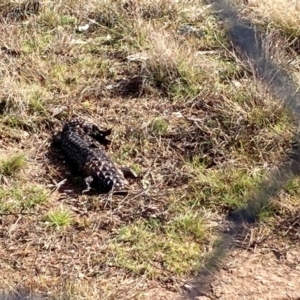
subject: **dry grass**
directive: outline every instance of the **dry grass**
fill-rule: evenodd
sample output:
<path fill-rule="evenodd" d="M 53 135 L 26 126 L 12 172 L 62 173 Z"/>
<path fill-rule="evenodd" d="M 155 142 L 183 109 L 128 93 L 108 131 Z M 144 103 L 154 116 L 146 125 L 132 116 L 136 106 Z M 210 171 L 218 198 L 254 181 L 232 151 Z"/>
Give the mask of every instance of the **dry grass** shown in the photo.
<path fill-rule="evenodd" d="M 0 93 L 1 175 L 4 179 L 0 192 L 1 234 L 0 241 L 0 289 L 14 289 L 18 285 L 26 286 L 33 292 L 47 293 L 57 299 L 145 299 L 148 289 L 162 287 L 175 292 L 186 277 L 193 275 L 210 252 L 225 214 L 231 210 L 244 205 L 245 195 L 254 188 L 266 171 L 283 157 L 295 128 L 287 112 L 275 101 L 237 58 L 230 47 L 221 24 L 215 18 L 207 5 L 194 1 L 67 1 L 45 0 L 39 13 L 29 14 L 21 19 L 6 18 L 6 12 L 19 6 L 15 3 L 0 6 L 4 19 L 0 22 L 1 44 L 0 68 L 1 72 Z M 131 193 L 126 197 L 91 194 L 82 195 L 82 178 L 70 171 L 59 150 L 51 145 L 51 137 L 72 114 L 83 116 L 104 127 L 113 127 L 112 145 L 108 152 L 116 162 L 131 167 L 143 176 L 142 180 L 133 184 Z M 10 153 L 25 153 L 24 164 Z"/>
<path fill-rule="evenodd" d="M 265 1 L 249 0 L 249 8 L 255 12 L 260 20 L 264 23 L 278 28 L 288 35 L 290 35 L 295 38 L 295 37 L 299 37 L 300 31 L 299 32 L 300 22 L 300 14 L 299 16 L 300 9 L 300 5 L 298 1 L 290 0 L 269 0 Z"/>

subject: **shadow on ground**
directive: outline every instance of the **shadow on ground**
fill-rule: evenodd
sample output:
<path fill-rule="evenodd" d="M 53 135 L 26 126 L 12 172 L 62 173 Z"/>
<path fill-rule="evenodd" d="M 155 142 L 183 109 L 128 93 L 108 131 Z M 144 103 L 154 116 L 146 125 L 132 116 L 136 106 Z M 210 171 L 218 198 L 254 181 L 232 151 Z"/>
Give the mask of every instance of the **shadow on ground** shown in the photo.
<path fill-rule="evenodd" d="M 295 147 L 287 157 L 285 161 L 275 167 L 274 171 L 264 180 L 249 200 L 246 208 L 228 215 L 229 226 L 221 235 L 220 239 L 215 248 L 214 252 L 200 271 L 197 277 L 184 285 L 185 295 L 186 299 L 197 299 L 197 297 L 207 295 L 211 289 L 211 284 L 222 262 L 229 251 L 234 251 L 242 237 L 245 236 L 247 224 L 251 224 L 255 223 L 256 217 L 261 210 L 269 203 L 273 196 L 289 182 L 293 178 L 300 173 L 300 149 Z M 217 17 L 226 24 L 228 36 L 232 42 L 234 50 L 239 54 L 240 58 L 250 63 L 254 71 L 255 76 L 261 80 L 268 88 L 270 93 L 280 100 L 289 111 L 296 117 L 300 114 L 300 109 L 299 102 L 300 96 L 295 84 L 290 77 L 289 74 L 271 62 L 268 56 L 268 52 L 263 42 L 265 37 L 256 30 L 253 24 L 248 20 L 240 20 L 237 10 L 226 0 L 216 0 L 211 2 L 214 6 Z"/>

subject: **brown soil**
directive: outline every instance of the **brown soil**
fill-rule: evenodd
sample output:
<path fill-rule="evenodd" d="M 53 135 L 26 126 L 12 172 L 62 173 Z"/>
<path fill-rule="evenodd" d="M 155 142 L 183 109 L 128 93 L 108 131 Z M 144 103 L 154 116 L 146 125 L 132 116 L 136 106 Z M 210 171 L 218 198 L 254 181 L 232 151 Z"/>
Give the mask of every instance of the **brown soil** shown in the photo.
<path fill-rule="evenodd" d="M 197 300 L 210 300 L 214 299 L 229 300 L 300 300 L 300 250 L 299 241 L 283 240 L 272 233 L 262 244 L 246 249 L 235 249 L 228 255 L 226 261 L 211 283 L 211 291 L 204 296 L 193 298 Z M 174 299 L 173 294 L 168 298 L 160 298 L 163 299 Z"/>
<path fill-rule="evenodd" d="M 214 282 L 212 282 L 212 291 L 205 296 L 201 296 L 194 298 L 197 300 L 212 300 L 214 299 L 227 300 L 300 300 L 300 248 L 297 246 L 287 246 L 282 249 L 282 253 L 276 249 L 262 247 L 252 251 L 239 249 L 232 252 L 229 257 L 229 261 L 223 269 L 217 274 Z M 145 293 L 143 299 L 149 300 L 176 299 L 180 298 L 174 293 L 158 289 L 153 289 Z"/>
<path fill-rule="evenodd" d="M 214 283 L 212 284 L 213 288 L 212 299 L 220 299 L 224 300 L 243 299 L 248 300 L 276 299 L 280 300 L 287 299 L 300 299 L 300 249 L 296 246 L 286 246 L 285 249 L 280 250 L 262 247 L 254 251 L 240 250 L 234 251 L 231 255 L 231 261 L 227 265 L 227 269 L 222 269 L 218 275 Z"/>

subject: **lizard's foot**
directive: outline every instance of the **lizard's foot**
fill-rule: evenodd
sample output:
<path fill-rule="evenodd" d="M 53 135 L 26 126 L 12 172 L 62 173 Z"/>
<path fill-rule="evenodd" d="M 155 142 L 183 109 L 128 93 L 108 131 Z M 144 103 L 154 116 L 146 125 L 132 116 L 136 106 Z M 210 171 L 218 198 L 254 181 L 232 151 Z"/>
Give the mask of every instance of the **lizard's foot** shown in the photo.
<path fill-rule="evenodd" d="M 92 176 L 86 177 L 84 180 L 86 188 L 81 192 L 84 194 L 90 191 L 91 190 L 91 186 L 90 186 L 93 181 L 93 177 Z"/>
<path fill-rule="evenodd" d="M 122 167 L 120 168 L 125 178 L 131 178 L 135 179 L 139 177 L 131 168 L 126 167 Z"/>

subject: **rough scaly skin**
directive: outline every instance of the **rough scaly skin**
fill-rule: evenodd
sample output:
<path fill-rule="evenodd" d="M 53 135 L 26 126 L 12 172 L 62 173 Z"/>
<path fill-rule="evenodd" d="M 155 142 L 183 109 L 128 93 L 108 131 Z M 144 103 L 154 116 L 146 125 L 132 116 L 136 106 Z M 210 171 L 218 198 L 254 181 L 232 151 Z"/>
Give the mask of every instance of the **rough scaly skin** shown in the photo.
<path fill-rule="evenodd" d="M 128 192 L 129 184 L 125 177 L 131 177 L 136 178 L 137 176 L 130 168 L 118 168 L 104 151 L 97 147 L 94 140 L 97 140 L 100 144 L 105 145 L 109 144 L 110 142 L 106 137 L 111 134 L 111 129 L 107 130 L 101 130 L 94 124 L 87 122 L 81 118 L 76 117 L 67 122 L 64 126 L 62 131 L 59 135 L 59 141 L 62 149 L 66 156 L 67 160 L 75 166 L 85 177 L 86 189 L 82 192 L 88 192 L 91 188 L 90 186 L 92 182 L 102 192 L 106 193 L 112 190 L 115 193 L 124 193 Z"/>

